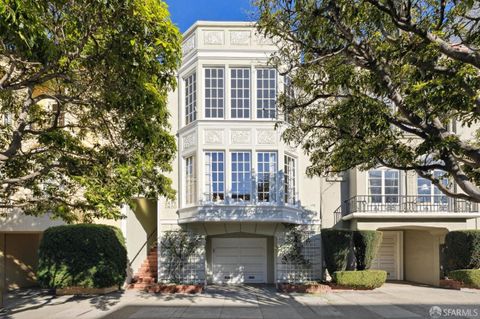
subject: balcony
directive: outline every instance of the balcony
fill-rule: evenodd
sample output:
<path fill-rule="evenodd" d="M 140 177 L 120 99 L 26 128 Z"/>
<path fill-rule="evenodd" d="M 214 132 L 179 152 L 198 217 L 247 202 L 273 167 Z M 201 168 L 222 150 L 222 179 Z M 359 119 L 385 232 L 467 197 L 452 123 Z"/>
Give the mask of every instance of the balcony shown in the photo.
<path fill-rule="evenodd" d="M 272 222 L 301 224 L 315 216 L 314 212 L 308 210 L 302 207 L 299 201 L 291 204 L 286 203 L 282 200 L 268 202 L 258 200 L 258 196 L 253 196 L 252 200 L 233 200 L 230 195 L 226 199 L 208 200 L 210 197 L 209 193 L 204 195 L 207 200 L 200 200 L 194 205 L 188 207 L 182 208 L 178 211 L 179 219 L 179 223 L 210 222 Z"/>
<path fill-rule="evenodd" d="M 421 195 L 359 195 L 346 200 L 335 212 L 335 219 L 337 222 L 346 216 L 354 214 L 362 214 L 374 217 L 383 217 L 387 214 L 394 216 L 400 214 L 404 216 L 419 217 L 444 215 L 449 214 L 456 214 L 457 216 L 467 214 L 478 213 L 478 203 L 468 201 L 461 199 L 453 198 L 441 195 L 429 195 L 425 196 Z"/>

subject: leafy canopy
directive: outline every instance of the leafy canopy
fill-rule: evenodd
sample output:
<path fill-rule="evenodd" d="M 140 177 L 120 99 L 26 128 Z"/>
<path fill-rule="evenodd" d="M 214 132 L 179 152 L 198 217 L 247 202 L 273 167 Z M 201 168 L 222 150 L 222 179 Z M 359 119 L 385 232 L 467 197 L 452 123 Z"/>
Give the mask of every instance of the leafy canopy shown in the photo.
<path fill-rule="evenodd" d="M 12 208 L 21 208 L 25 213 L 37 215 L 48 212 L 69 222 L 81 219 L 88 221 L 95 217 L 120 218 L 119 206 L 135 196 L 156 197 L 160 195 L 174 197 L 171 180 L 164 174 L 170 170 L 176 147 L 168 122 L 167 93 L 176 86 L 175 72 L 180 62 L 181 51 L 180 47 L 181 35 L 170 19 L 166 4 L 160 0 L 0 0 L 0 113 L 4 116 L 0 126 L 0 205 L 6 214 Z"/>
<path fill-rule="evenodd" d="M 448 195 L 480 202 L 480 151 L 476 131 L 480 114 L 480 54 L 478 50 L 480 42 L 480 9 L 477 1 L 401 0 L 397 1 L 379 0 L 256 0 L 259 16 L 258 29 L 277 43 L 279 50 L 272 61 L 288 79 L 289 87 L 278 101 L 292 125 L 285 130 L 284 139 L 302 145 L 311 158 L 310 175 L 341 172 L 356 167 L 367 169 L 379 165 L 399 169 L 416 171 L 420 176 L 430 179 L 440 190 Z M 445 178 L 455 181 L 459 189 L 448 188 L 440 182 Z"/>

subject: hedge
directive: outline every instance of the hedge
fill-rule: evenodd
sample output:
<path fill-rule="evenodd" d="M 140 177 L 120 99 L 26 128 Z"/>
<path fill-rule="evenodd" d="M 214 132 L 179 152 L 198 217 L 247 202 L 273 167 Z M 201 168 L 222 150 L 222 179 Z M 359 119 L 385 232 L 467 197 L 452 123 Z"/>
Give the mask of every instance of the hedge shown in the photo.
<path fill-rule="evenodd" d="M 446 235 L 444 252 L 445 256 L 445 267 L 447 271 L 462 269 L 476 269 L 480 268 L 480 230 L 465 230 L 461 231 L 454 231 L 450 232 Z"/>
<path fill-rule="evenodd" d="M 376 255 L 382 241 L 382 237 L 383 233 L 379 231 L 367 230 L 358 230 L 353 232 L 353 239 L 354 251 L 356 262 L 356 269 L 361 270 L 370 269 L 372 262 Z"/>
<path fill-rule="evenodd" d="M 480 290 L 480 269 L 462 269 L 460 270 L 456 270 L 449 272 L 448 277 L 455 280 L 462 282 L 465 286 L 475 288 L 479 288 Z"/>
<path fill-rule="evenodd" d="M 38 280 L 41 286 L 47 288 L 83 287 L 88 288 L 104 288 L 123 284 L 126 278 L 127 256 L 123 235 L 119 229 L 112 226 L 93 224 L 78 224 L 53 227 L 47 229 L 44 233 L 39 249 L 39 262 L 37 274 Z"/>
<path fill-rule="evenodd" d="M 385 283 L 387 276 L 386 271 L 380 270 L 359 270 L 355 271 L 338 271 L 333 273 L 332 278 L 334 282 L 338 285 L 352 288 L 357 289 L 372 289 L 380 287 Z"/>
<path fill-rule="evenodd" d="M 325 263 L 330 275 L 337 271 L 342 271 L 346 269 L 348 261 L 348 255 L 351 250 L 352 242 L 352 231 L 348 230 L 334 229 L 323 229 L 321 233 Z"/>

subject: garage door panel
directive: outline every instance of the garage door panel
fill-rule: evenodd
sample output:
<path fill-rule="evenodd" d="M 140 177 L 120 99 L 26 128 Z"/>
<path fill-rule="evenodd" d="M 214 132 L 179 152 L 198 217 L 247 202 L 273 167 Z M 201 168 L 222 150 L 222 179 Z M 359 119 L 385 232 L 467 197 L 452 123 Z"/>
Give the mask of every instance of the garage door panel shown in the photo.
<path fill-rule="evenodd" d="M 392 280 L 397 280 L 402 279 L 399 275 L 398 270 L 400 267 L 401 260 L 401 256 L 399 255 L 401 242 L 399 232 L 395 231 L 383 231 L 383 237 L 382 242 L 379 249 L 376 257 L 372 263 L 372 269 L 379 269 L 387 271 L 387 279 Z"/>
<path fill-rule="evenodd" d="M 266 283 L 266 238 L 212 238 L 213 260 L 212 259 L 213 270 L 213 281 L 216 283 L 226 283 L 230 284 L 247 283 Z"/>

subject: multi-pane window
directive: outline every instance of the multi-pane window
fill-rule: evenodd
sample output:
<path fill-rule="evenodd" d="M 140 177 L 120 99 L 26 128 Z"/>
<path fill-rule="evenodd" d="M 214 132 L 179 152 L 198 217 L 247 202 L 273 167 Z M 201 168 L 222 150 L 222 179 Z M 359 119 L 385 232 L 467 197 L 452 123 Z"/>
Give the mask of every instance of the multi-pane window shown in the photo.
<path fill-rule="evenodd" d="M 417 181 L 417 193 L 418 197 L 417 201 L 420 203 L 437 203 L 435 204 L 443 203 L 441 204 L 447 203 L 447 196 L 441 192 L 437 186 L 436 186 L 428 179 L 418 176 Z M 443 177 L 445 173 L 442 171 L 437 170 L 433 172 L 433 176 L 441 181 L 442 185 L 447 186 L 448 184 L 448 179 Z"/>
<path fill-rule="evenodd" d="M 284 159 L 284 199 L 285 203 L 290 204 L 295 204 L 296 200 L 296 162 L 294 158 L 285 154 Z"/>
<path fill-rule="evenodd" d="M 205 118 L 223 118 L 224 116 L 224 68 L 205 68 Z"/>
<path fill-rule="evenodd" d="M 274 202 L 276 198 L 275 197 L 276 187 L 275 178 L 277 170 L 277 152 L 257 152 L 257 194 L 259 202 Z"/>
<path fill-rule="evenodd" d="M 236 201 L 250 201 L 252 192 L 251 164 L 251 152 L 231 152 L 232 190 L 232 199 Z"/>
<path fill-rule="evenodd" d="M 398 203 L 399 199 L 400 190 L 399 185 L 399 171 L 390 169 L 376 169 L 368 171 L 368 182 L 370 199 L 372 203 Z"/>
<path fill-rule="evenodd" d="M 277 87 L 276 78 L 276 73 L 275 69 L 267 68 L 261 68 L 257 70 L 257 118 L 276 118 L 276 91 Z"/>
<path fill-rule="evenodd" d="M 250 116 L 250 68 L 231 68 L 231 118 L 249 118 Z"/>
<path fill-rule="evenodd" d="M 205 153 L 205 196 L 207 201 L 216 201 L 225 199 L 225 189 L 224 166 L 224 151 L 210 151 Z"/>
<path fill-rule="evenodd" d="M 185 124 L 188 124 L 196 120 L 196 74 L 194 73 L 185 78 Z"/>
<path fill-rule="evenodd" d="M 195 182 L 196 184 L 195 175 L 195 167 L 194 158 L 195 157 L 192 156 L 185 158 L 185 182 L 186 186 L 185 191 L 185 203 L 188 204 L 193 204 L 195 201 Z"/>

